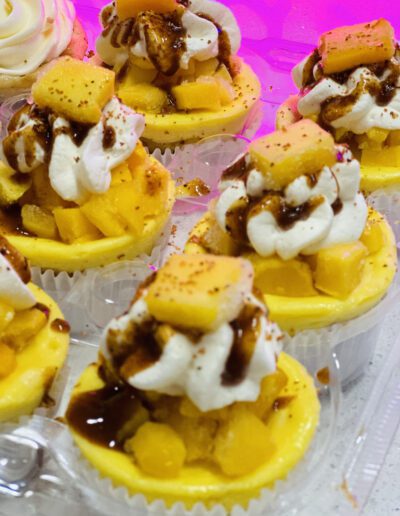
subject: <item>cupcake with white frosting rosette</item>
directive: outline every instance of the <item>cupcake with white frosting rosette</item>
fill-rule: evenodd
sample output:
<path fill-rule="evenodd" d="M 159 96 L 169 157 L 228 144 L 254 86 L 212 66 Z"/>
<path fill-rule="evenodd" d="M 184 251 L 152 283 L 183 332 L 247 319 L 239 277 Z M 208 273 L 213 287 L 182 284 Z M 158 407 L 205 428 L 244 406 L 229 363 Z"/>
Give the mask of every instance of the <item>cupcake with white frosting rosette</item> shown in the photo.
<path fill-rule="evenodd" d="M 220 184 L 220 195 L 210 206 L 209 211 L 192 230 L 185 252 L 239 255 L 251 260 L 255 269 L 255 284 L 264 294 L 271 316 L 287 334 L 287 349 L 306 364 L 309 370 L 316 372 L 324 366 L 323 349 L 329 355 L 333 347 L 338 352 L 344 380 L 348 380 L 360 373 L 368 361 L 375 344 L 379 326 L 398 291 L 396 283 L 391 287 L 397 268 L 397 257 L 394 236 L 384 217 L 368 207 L 364 197 L 360 192 L 360 165 L 347 146 L 335 144 L 332 136 L 310 120 L 303 120 L 252 142 L 247 151 L 224 172 Z"/>
<path fill-rule="evenodd" d="M 116 88 L 118 94 L 126 104 L 146 115 L 146 127 L 144 133 L 144 142 L 152 149 L 171 149 L 212 136 L 247 133 L 249 137 L 253 136 L 260 121 L 253 113 L 257 109 L 261 91 L 260 82 L 250 67 L 237 56 L 241 41 L 241 34 L 235 18 L 229 8 L 216 1 L 204 0 L 131 2 L 127 0 L 108 4 L 102 9 L 100 19 L 103 30 L 96 43 L 98 59 L 116 72 Z"/>
<path fill-rule="evenodd" d="M 332 133 L 336 142 L 349 144 L 361 164 L 361 187 L 375 208 L 387 216 L 399 241 L 400 202 L 400 55 L 393 28 L 387 20 L 381 19 L 367 23 L 337 28 L 321 35 L 318 47 L 293 69 L 293 79 L 301 93 L 292 96 L 278 109 L 276 125 L 280 129 L 302 118 L 310 118 Z"/>
<path fill-rule="evenodd" d="M 71 0 L 11 0 L 1 2 L 0 7 L 0 100 L 16 94 L 20 90 L 29 90 L 46 64 L 52 62 L 61 56 L 70 56 L 77 59 L 83 59 L 87 48 L 87 39 L 84 29 L 76 16 L 75 8 Z"/>

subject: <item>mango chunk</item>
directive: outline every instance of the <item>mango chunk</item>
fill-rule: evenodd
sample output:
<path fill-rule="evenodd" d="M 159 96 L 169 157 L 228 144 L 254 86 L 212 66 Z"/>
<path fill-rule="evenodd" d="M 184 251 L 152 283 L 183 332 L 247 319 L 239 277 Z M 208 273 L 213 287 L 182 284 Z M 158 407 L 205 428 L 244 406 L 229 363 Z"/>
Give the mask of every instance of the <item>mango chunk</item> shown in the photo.
<path fill-rule="evenodd" d="M 156 77 L 158 72 L 155 68 L 145 69 L 134 64 L 135 63 L 130 63 L 127 71 L 119 82 L 118 87 L 118 91 L 132 87 L 140 83 L 151 83 Z"/>
<path fill-rule="evenodd" d="M 214 74 L 215 77 L 218 78 L 224 79 L 226 81 L 231 84 L 233 83 L 233 80 L 231 75 L 228 69 L 224 64 L 220 64 Z M 197 73 L 197 67 L 198 65 L 196 63 L 196 75 Z M 206 63 L 208 62 L 207 60 Z"/>
<path fill-rule="evenodd" d="M 332 166 L 336 161 L 336 152 L 333 137 L 310 120 L 302 120 L 281 131 L 277 131 L 252 142 L 249 147 L 249 153 L 256 167 L 265 177 L 267 189 L 280 190 L 284 188 L 299 176 L 313 174 L 319 171 L 325 166 Z"/>
<path fill-rule="evenodd" d="M 380 251 L 386 244 L 387 240 L 383 225 L 384 217 L 379 213 L 374 211 L 372 212 L 370 211 L 363 234 L 361 235 L 360 240 L 363 244 L 367 247 L 370 254 L 374 254 Z"/>
<path fill-rule="evenodd" d="M 93 195 L 90 200 L 81 207 L 82 212 L 86 218 L 106 236 L 109 237 L 123 236 L 128 228 L 127 226 L 118 215 L 118 209 L 110 199 L 106 193 L 102 195 Z"/>
<path fill-rule="evenodd" d="M 44 165 L 37 168 L 31 173 L 32 179 L 32 185 L 33 195 L 32 204 L 35 204 L 46 210 L 52 211 L 54 208 L 61 207 L 68 207 L 68 202 L 63 200 L 52 187 L 49 178 L 48 167 Z"/>
<path fill-rule="evenodd" d="M 254 268 L 255 277 L 254 284 L 263 292 L 268 294 L 293 297 L 305 297 L 319 295 L 314 287 L 313 282 L 312 272 L 309 264 L 298 259 L 294 259 L 286 261 L 274 256 L 266 258 L 261 257 L 254 253 L 250 253 L 244 257 L 250 260 Z"/>
<path fill-rule="evenodd" d="M 198 109 L 211 110 L 217 110 L 221 109 L 220 86 L 219 82 L 216 80 L 211 80 L 213 78 L 209 78 L 210 80 L 184 83 L 172 88 L 172 93 L 176 101 L 178 109 L 183 110 L 194 110 Z"/>
<path fill-rule="evenodd" d="M 360 283 L 366 257 L 368 253 L 366 246 L 358 241 L 346 244 L 341 244 L 319 251 L 316 255 L 315 261 L 314 282 L 316 287 L 323 292 L 334 297 L 341 298 L 347 297 Z"/>
<path fill-rule="evenodd" d="M 0 333 L 9 325 L 13 318 L 15 313 L 15 311 L 12 307 L 5 303 L 0 301 Z"/>
<path fill-rule="evenodd" d="M 214 74 L 216 72 L 219 65 L 219 62 L 217 58 L 213 58 L 203 61 L 196 61 L 195 64 L 195 75 L 197 78 L 201 76 L 210 76 Z"/>
<path fill-rule="evenodd" d="M 15 203 L 27 192 L 31 185 L 32 180 L 29 174 L 20 174 L 16 175 L 15 171 L 6 166 L 3 162 L 0 161 L 0 206 L 5 207 Z"/>
<path fill-rule="evenodd" d="M 89 221 L 80 208 L 56 208 L 53 212 L 58 230 L 63 241 L 69 244 L 96 240 L 102 237 L 102 235 L 98 229 Z"/>
<path fill-rule="evenodd" d="M 133 173 L 136 167 L 140 167 L 145 166 L 145 165 L 149 158 L 148 154 L 145 148 L 141 142 L 139 141 L 136 146 L 135 150 L 134 151 L 128 159 L 127 161 L 130 171 Z"/>
<path fill-rule="evenodd" d="M 125 444 L 133 453 L 137 463 L 141 470 L 152 476 L 162 478 L 171 478 L 178 475 L 185 462 L 186 452 L 185 446 L 181 438 L 170 426 L 160 423 L 147 422 L 141 426 L 133 438 L 126 442 Z"/>
<path fill-rule="evenodd" d="M 252 290 L 253 271 L 250 263 L 244 259 L 207 255 L 174 255 L 168 261 L 165 266 L 158 271 L 156 278 L 148 290 L 146 301 L 150 312 L 157 320 L 182 327 L 200 329 L 206 331 L 218 328 L 222 323 L 231 321 L 237 317 L 244 305 L 245 296 Z"/>
<path fill-rule="evenodd" d="M 383 18 L 366 23 L 340 27 L 325 33 L 321 36 L 319 44 L 319 52 L 324 73 L 329 74 L 341 72 L 365 64 L 371 64 L 391 59 L 394 55 L 395 51 L 395 43 L 394 30 L 391 24 Z"/>
<path fill-rule="evenodd" d="M 262 380 L 260 394 L 258 398 L 255 402 L 243 402 L 239 404 L 248 408 L 247 409 L 255 414 L 259 418 L 264 421 L 265 421 L 273 408 L 274 403 L 279 396 L 281 392 L 288 382 L 288 378 L 282 370 L 278 369 L 274 373 L 267 376 Z"/>
<path fill-rule="evenodd" d="M 116 4 L 118 19 L 123 20 L 129 18 L 133 18 L 137 16 L 140 12 L 150 10 L 159 13 L 165 13 L 173 11 L 178 8 L 178 3 L 174 0 L 116 0 Z"/>
<path fill-rule="evenodd" d="M 204 413 L 198 414 L 200 411 L 193 405 L 195 411 L 197 410 L 197 415 L 193 417 L 186 417 L 181 409 L 182 415 L 173 415 L 168 418 L 167 422 L 182 438 L 186 448 L 186 463 L 199 461 L 212 460 L 212 456 L 214 439 L 218 426 L 218 422 L 210 418 L 202 417 Z"/>
<path fill-rule="evenodd" d="M 267 461 L 274 451 L 274 447 L 270 439 L 270 435 L 267 426 L 251 412 L 247 410 L 236 410 L 230 420 L 221 426 L 216 436 L 215 443 L 214 457 L 224 474 L 233 477 L 249 474 Z"/>
<path fill-rule="evenodd" d="M 361 155 L 361 166 L 371 166 L 396 167 L 400 167 L 400 146 L 394 146 L 392 147 L 384 147 L 378 152 L 374 149 L 363 149 Z"/>
<path fill-rule="evenodd" d="M 47 317 L 42 311 L 36 308 L 32 308 L 32 309 L 16 312 L 13 319 L 1 335 L 0 340 L 17 351 L 19 351 L 26 347 L 31 339 L 36 336 L 39 332 L 47 323 Z"/>
<path fill-rule="evenodd" d="M 112 177 L 111 182 L 111 186 L 131 181 L 132 179 L 132 175 L 127 162 L 125 162 L 113 169 L 111 173 Z"/>
<path fill-rule="evenodd" d="M 237 243 L 229 234 L 222 230 L 217 223 L 213 214 L 209 214 L 209 219 L 210 223 L 206 225 L 206 230 L 200 240 L 201 245 L 205 247 L 211 254 L 233 256 L 238 254 L 239 247 Z M 192 237 L 189 241 L 196 242 L 199 237 Z M 199 224 L 203 225 L 203 220 Z"/>
<path fill-rule="evenodd" d="M 21 213 L 23 226 L 28 232 L 41 238 L 52 239 L 58 239 L 58 232 L 55 220 L 52 214 L 35 205 L 26 204 L 22 208 Z"/>
<path fill-rule="evenodd" d="M 105 105 L 110 101 L 114 94 L 114 87 L 115 75 L 113 71 L 70 58 L 61 59 L 33 85 L 32 92 L 34 101 L 40 108 L 48 108 L 68 119 L 81 123 L 96 124 L 100 121 L 102 111 Z"/>
<path fill-rule="evenodd" d="M 389 131 L 389 135 L 386 143 L 390 146 L 400 146 L 400 130 Z"/>
<path fill-rule="evenodd" d="M 118 90 L 118 94 L 124 104 L 128 105 L 133 109 L 146 112 L 152 112 L 156 113 L 160 112 L 167 102 L 168 98 L 166 92 L 159 88 L 148 83 L 140 83 L 131 85 L 128 87 L 121 88 Z"/>
<path fill-rule="evenodd" d="M 2 342 L 0 342 L 0 380 L 10 375 L 15 369 L 17 365 L 16 352 L 11 348 Z"/>

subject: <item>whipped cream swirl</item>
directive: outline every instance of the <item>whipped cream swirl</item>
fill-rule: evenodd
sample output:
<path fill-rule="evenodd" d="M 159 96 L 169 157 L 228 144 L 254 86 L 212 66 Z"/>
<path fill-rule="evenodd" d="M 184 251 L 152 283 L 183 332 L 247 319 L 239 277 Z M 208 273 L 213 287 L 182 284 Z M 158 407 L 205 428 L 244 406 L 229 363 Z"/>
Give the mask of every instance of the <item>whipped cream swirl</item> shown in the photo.
<path fill-rule="evenodd" d="M 290 183 L 283 192 L 270 192 L 260 171 L 251 167 L 249 155 L 239 158 L 247 161 L 247 165 L 250 169 L 246 178 L 222 180 L 220 184 L 221 194 L 214 208 L 216 220 L 222 230 L 229 233 L 229 215 L 238 203 L 248 202 L 254 205 L 261 202 L 260 207 L 253 215 L 250 209 L 246 224 L 248 244 L 261 256 L 267 257 L 277 254 L 284 260 L 289 260 L 300 254 L 311 255 L 321 249 L 330 247 L 336 244 L 353 242 L 359 239 L 364 229 L 367 217 L 367 205 L 363 195 L 359 193 L 360 177 L 360 166 L 358 161 L 354 159 L 347 147 L 337 145 L 338 161 L 331 167 L 325 167 L 313 177 L 313 182 L 306 176 L 299 177 Z M 294 214 L 289 224 L 282 225 L 274 207 L 278 204 Z M 271 202 L 265 202 L 263 207 L 264 198 Z"/>
<path fill-rule="evenodd" d="M 297 108 L 299 113 L 305 117 L 318 116 L 322 113 L 325 122 L 337 129 L 344 129 L 355 134 L 362 134 L 373 128 L 379 128 L 389 130 L 400 130 L 400 63 L 395 56 L 386 64 L 384 70 L 377 75 L 372 67 L 359 67 L 349 73 L 348 77 L 342 84 L 330 76 L 321 76 L 321 71 L 317 62 L 313 68 L 314 84 L 304 88 L 303 79 L 304 70 L 312 56 L 308 56 L 294 68 L 292 73 L 295 84 L 302 90 L 299 99 Z M 394 92 L 388 98 L 378 102 L 377 97 L 382 87 L 392 74 L 391 84 L 394 82 Z M 337 101 L 343 98 L 343 105 L 336 105 L 336 113 L 332 113 L 332 118 L 324 116 L 329 108 L 329 102 L 333 100 Z"/>
<path fill-rule="evenodd" d="M 99 123 L 91 127 L 82 127 L 54 114 L 39 113 L 40 116 L 35 115 L 35 107 L 22 113 L 15 127 L 3 142 L 3 160 L 11 167 L 23 173 L 29 173 L 39 166 L 48 163 L 50 181 L 53 188 L 64 200 L 80 203 L 85 201 L 89 194 L 101 194 L 109 189 L 111 181 L 111 170 L 122 163 L 132 154 L 140 137 L 144 130 L 144 117 L 131 110 L 114 97 L 104 108 Z M 44 129 L 52 133 L 52 143 L 35 136 L 43 133 Z M 7 151 L 10 145 L 10 141 L 12 152 Z"/>
<path fill-rule="evenodd" d="M 75 18 L 75 10 L 71 0 L 0 0 L 0 74 L 6 74 L 16 76 L 22 76 L 33 72 L 44 63 L 60 56 L 70 43 L 73 31 L 73 26 Z"/>
<path fill-rule="evenodd" d="M 276 371 L 276 358 L 281 350 L 280 342 L 282 338 L 279 328 L 268 320 L 266 307 L 250 293 L 244 303 L 258 309 L 260 314 L 257 320 L 257 338 L 252 357 L 246 369 L 244 379 L 233 385 L 223 383 L 223 375 L 234 341 L 234 331 L 228 322 L 223 323 L 214 331 L 203 334 L 196 343 L 186 334 L 174 328 L 171 336 L 164 346 L 161 355 L 157 361 L 145 369 L 125 379 L 132 387 L 146 391 L 151 391 L 174 396 L 187 396 L 202 412 L 219 409 L 239 401 L 254 401 L 259 397 L 261 381 L 264 377 Z M 129 340 L 131 324 L 143 325 L 151 318 L 145 301 L 146 291 L 143 291 L 141 296 L 132 306 L 127 314 L 112 321 L 105 330 L 101 350 L 106 360 L 111 359 L 107 343 L 108 334 L 118 335 L 118 343 L 123 349 Z"/>
<path fill-rule="evenodd" d="M 226 33 L 229 40 L 231 53 L 236 54 L 240 47 L 241 41 L 241 33 L 235 17 L 229 8 L 215 1 L 209 0 L 190 0 L 187 8 L 180 7 L 183 11 L 180 21 L 183 34 L 179 68 L 187 70 L 191 60 L 203 61 L 219 56 L 219 40 L 220 30 Z M 103 8 L 100 18 L 105 29 L 96 42 L 96 48 L 99 55 L 106 64 L 113 66 L 122 66 L 131 55 L 138 58 L 144 58 L 149 64 L 153 63 L 149 54 L 148 39 L 145 32 L 148 28 L 148 19 L 138 20 L 134 29 L 129 20 L 119 22 L 115 5 L 111 3 Z M 129 29 L 136 32 L 134 38 L 124 36 Z"/>
<path fill-rule="evenodd" d="M 2 253 L 0 253 L 0 301 L 13 308 L 16 310 L 24 310 L 33 307 L 36 303 L 34 296 L 12 265 Z"/>

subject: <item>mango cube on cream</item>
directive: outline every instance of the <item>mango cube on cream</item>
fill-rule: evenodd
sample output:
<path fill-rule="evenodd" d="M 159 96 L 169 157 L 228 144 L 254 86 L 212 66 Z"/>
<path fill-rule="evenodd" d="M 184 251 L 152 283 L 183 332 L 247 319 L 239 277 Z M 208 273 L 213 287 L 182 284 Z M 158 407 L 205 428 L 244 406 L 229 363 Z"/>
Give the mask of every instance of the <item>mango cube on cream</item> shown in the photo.
<path fill-rule="evenodd" d="M 146 299 L 150 314 L 154 316 L 157 320 L 181 327 L 206 331 L 211 331 L 217 328 L 222 324 L 234 320 L 239 314 L 243 306 L 246 296 L 252 291 L 253 271 L 251 264 L 244 259 L 207 255 L 173 255 L 158 273 L 155 280 L 149 288 Z"/>
<path fill-rule="evenodd" d="M 49 108 L 58 114 L 76 122 L 90 124 L 97 124 L 100 120 L 102 111 L 105 105 L 110 101 L 114 94 L 115 75 L 113 71 L 69 58 L 60 60 L 33 85 L 32 91 L 34 102 L 41 108 Z"/>
<path fill-rule="evenodd" d="M 329 74 L 341 72 L 365 64 L 371 64 L 391 59 L 394 55 L 395 51 L 395 45 L 394 30 L 390 23 L 384 19 L 379 19 L 371 22 L 359 24 L 351 26 L 343 26 L 325 33 L 321 36 L 319 44 L 319 53 L 321 57 L 321 64 L 325 74 Z"/>
<path fill-rule="evenodd" d="M 353 243 L 341 244 L 319 251 L 316 255 L 314 277 L 316 287 L 323 292 L 334 297 L 340 298 L 344 298 L 354 291 L 360 282 L 368 250 L 363 243 L 357 241 Z"/>
<path fill-rule="evenodd" d="M 116 6 L 118 18 L 122 20 L 135 17 L 142 11 L 153 11 L 159 13 L 165 13 L 174 11 L 178 7 L 178 3 L 174 0 L 116 0 Z"/>
<path fill-rule="evenodd" d="M 277 131 L 253 141 L 249 147 L 249 152 L 255 166 L 265 177 L 268 188 L 275 190 L 282 190 L 295 179 L 303 175 L 312 175 L 319 171 L 325 166 L 332 166 L 336 161 L 336 153 L 334 140 L 332 136 L 310 120 L 302 120 L 281 131 Z"/>

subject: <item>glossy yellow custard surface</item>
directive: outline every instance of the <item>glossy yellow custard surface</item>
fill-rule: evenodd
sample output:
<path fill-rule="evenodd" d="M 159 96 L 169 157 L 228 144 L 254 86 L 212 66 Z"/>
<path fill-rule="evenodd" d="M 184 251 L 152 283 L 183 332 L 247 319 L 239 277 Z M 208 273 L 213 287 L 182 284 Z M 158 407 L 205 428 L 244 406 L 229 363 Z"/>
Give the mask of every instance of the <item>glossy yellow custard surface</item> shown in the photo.
<path fill-rule="evenodd" d="M 210 466 L 201 464 L 184 467 L 178 477 L 171 479 L 159 479 L 145 475 L 133 462 L 126 453 L 106 448 L 92 442 L 72 430 L 74 440 L 84 456 L 103 476 L 111 479 L 115 487 L 122 486 L 126 487 L 131 495 L 144 494 L 149 502 L 160 499 L 170 506 L 179 501 L 184 502 L 187 507 L 191 507 L 200 501 L 209 507 L 221 502 L 229 511 L 236 504 L 247 505 L 250 499 L 258 497 L 261 489 L 268 487 L 272 488 L 275 482 L 286 477 L 289 472 L 303 457 L 315 432 L 319 418 L 320 406 L 313 380 L 299 363 L 282 352 L 278 361 L 278 367 L 288 376 L 288 382 L 281 395 L 290 402 L 273 411 L 266 422 L 274 448 L 269 460 L 262 466 L 250 474 L 233 479 L 225 476 Z M 105 385 L 98 375 L 98 367 L 95 363 L 86 369 L 74 389 L 74 394 L 100 389 Z"/>
<path fill-rule="evenodd" d="M 23 415 L 32 413 L 35 408 L 39 406 L 50 388 L 55 376 L 64 364 L 67 354 L 69 342 L 69 333 L 62 329 L 63 315 L 55 302 L 35 285 L 28 285 L 35 296 L 37 302 L 46 306 L 49 310 L 49 318 L 46 325 L 16 356 L 16 367 L 11 374 L 0 380 L 0 421 L 14 420 Z"/>

